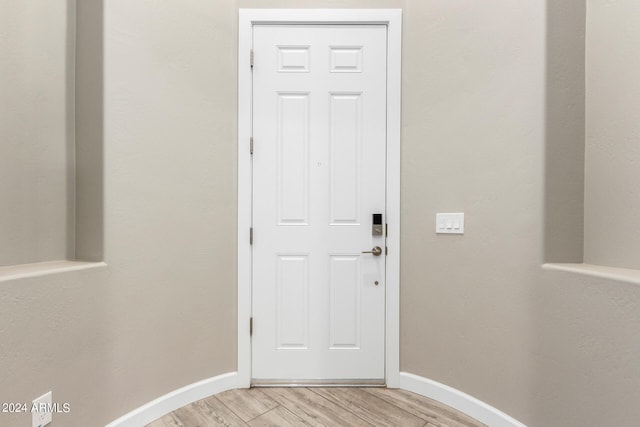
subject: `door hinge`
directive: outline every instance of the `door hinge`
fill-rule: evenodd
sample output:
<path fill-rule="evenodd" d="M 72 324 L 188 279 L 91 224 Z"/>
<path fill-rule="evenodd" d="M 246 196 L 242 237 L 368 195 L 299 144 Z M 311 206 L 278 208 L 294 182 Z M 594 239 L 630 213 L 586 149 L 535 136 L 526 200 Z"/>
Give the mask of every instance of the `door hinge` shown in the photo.
<path fill-rule="evenodd" d="M 254 228 L 250 227 L 250 245 L 254 244 L 253 243 L 253 229 Z"/>
<path fill-rule="evenodd" d="M 249 328 L 250 336 L 252 336 L 253 332 L 253 319 L 251 316 L 249 324 Z"/>
<path fill-rule="evenodd" d="M 250 51 L 250 67 L 253 68 L 254 66 L 254 51 L 252 48 Z"/>
<path fill-rule="evenodd" d="M 253 137 L 250 137 L 250 154 L 253 155 L 254 147 L 254 141 Z"/>
<path fill-rule="evenodd" d="M 385 224 L 385 237 L 388 237 L 388 224 Z"/>
<path fill-rule="evenodd" d="M 389 247 L 385 246 L 385 256 L 389 255 L 388 254 L 388 248 Z"/>

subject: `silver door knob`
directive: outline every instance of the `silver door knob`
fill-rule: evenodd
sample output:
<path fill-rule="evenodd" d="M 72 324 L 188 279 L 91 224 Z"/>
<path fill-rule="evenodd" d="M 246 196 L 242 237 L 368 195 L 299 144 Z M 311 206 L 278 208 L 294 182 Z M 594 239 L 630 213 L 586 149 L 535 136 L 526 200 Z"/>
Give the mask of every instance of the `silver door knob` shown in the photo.
<path fill-rule="evenodd" d="M 382 253 L 382 249 L 380 246 L 376 246 L 370 251 L 364 251 L 362 252 L 363 254 L 368 253 L 370 253 L 374 255 L 375 256 L 380 256 Z"/>

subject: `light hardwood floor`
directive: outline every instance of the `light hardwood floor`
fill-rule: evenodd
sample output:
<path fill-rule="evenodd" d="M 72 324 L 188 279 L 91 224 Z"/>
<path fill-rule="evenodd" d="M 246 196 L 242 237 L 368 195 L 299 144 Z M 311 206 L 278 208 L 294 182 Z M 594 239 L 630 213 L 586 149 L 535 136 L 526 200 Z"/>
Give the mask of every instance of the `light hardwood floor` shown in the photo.
<path fill-rule="evenodd" d="M 449 407 L 432 400 L 404 390 L 380 388 L 253 388 L 227 391 L 196 402 L 181 408 L 151 423 L 146 427 L 153 427 L 270 426 L 284 427 L 289 426 L 334 426 L 357 427 L 361 426 L 426 427 L 486 427 L 485 425 Z"/>

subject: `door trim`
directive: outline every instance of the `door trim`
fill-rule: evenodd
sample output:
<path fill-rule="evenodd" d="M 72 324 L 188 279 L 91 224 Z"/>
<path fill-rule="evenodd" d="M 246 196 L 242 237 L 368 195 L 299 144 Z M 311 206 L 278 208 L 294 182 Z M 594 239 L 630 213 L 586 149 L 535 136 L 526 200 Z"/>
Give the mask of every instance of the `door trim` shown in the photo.
<path fill-rule="evenodd" d="M 239 9 L 238 67 L 238 171 L 237 288 L 237 359 L 238 387 L 249 387 L 251 383 L 251 340 L 249 329 L 252 303 L 251 280 L 252 252 L 250 243 L 250 228 L 252 224 L 252 170 L 250 150 L 250 142 L 252 118 L 252 85 L 250 55 L 252 44 L 252 25 L 257 24 L 270 25 L 283 24 L 374 24 L 387 26 L 387 105 L 386 206 L 388 230 L 387 244 L 385 338 L 385 379 L 388 387 L 398 387 L 400 376 L 399 368 L 400 266 L 400 156 L 401 120 L 401 45 L 402 9 Z"/>

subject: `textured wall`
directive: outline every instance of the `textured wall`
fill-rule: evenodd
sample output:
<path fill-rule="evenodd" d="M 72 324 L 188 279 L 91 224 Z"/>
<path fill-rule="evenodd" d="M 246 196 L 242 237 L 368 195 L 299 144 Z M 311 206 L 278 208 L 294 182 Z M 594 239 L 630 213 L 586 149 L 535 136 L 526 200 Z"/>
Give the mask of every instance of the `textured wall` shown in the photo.
<path fill-rule="evenodd" d="M 582 261 L 582 180 L 584 132 L 584 61 L 585 5 L 583 1 L 511 4 L 463 2 L 409 2 L 405 14 L 405 67 L 403 71 L 403 219 L 401 352 L 402 370 L 437 380 L 478 397 L 530 426 L 577 427 L 587 425 L 636 426 L 640 411 L 636 403 L 640 398 L 640 289 L 635 285 L 540 269 L 541 261 Z M 609 79 L 601 77 L 589 61 L 608 60 L 609 50 L 631 49 L 632 24 L 621 27 L 611 18 L 599 31 L 604 58 L 590 58 L 586 69 L 588 85 L 593 79 L 608 87 L 619 87 Z M 463 237 L 435 236 L 430 228 L 434 212 L 465 210 L 467 231 Z M 623 198 L 633 193 L 637 176 L 618 188 L 612 188 L 607 173 L 597 176 L 598 185 L 607 189 L 607 197 Z M 614 176 L 635 160 L 598 153 Z M 640 73 L 636 58 L 615 62 L 615 72 L 630 76 Z M 622 7 L 633 17 L 634 2 L 602 2 L 605 17 Z M 611 49 L 610 34 L 627 33 L 626 43 Z M 586 29 L 589 40 L 596 39 L 592 21 L 601 19 L 593 9 Z M 423 65 L 409 64 L 408 52 L 416 53 Z M 608 210 L 606 201 L 594 201 L 595 209 Z M 630 257 L 638 253 L 625 238 Z M 586 104 L 598 103 L 588 90 Z M 632 114 L 620 118 L 632 125 Z M 587 183 L 594 178 L 587 166 Z M 637 103 L 627 109 L 638 113 Z M 585 202 L 587 220 L 591 206 Z M 630 211 L 637 206 L 627 199 Z"/>
<path fill-rule="evenodd" d="M 529 309 L 533 320 L 530 338 L 531 368 L 535 375 L 527 385 L 533 405 L 533 414 L 526 420 L 530 426 L 579 427 L 591 425 L 601 425 L 620 427 L 636 427 L 640 418 L 640 409 L 637 403 L 640 399 L 640 288 L 636 285 L 561 272 L 545 271 L 539 277 L 538 282 L 530 296 Z"/>
<path fill-rule="evenodd" d="M 102 261 L 104 254 L 104 124 L 104 56 L 103 0 L 82 0 L 76 5 L 78 19 L 76 23 L 76 34 L 75 107 L 76 135 L 75 142 L 76 163 L 75 237 L 75 258 L 87 261 Z"/>
<path fill-rule="evenodd" d="M 585 0 L 569 0 L 559 1 L 549 0 L 547 4 L 546 19 L 546 39 L 545 148 L 544 227 L 544 259 L 548 262 L 572 262 L 579 263 L 583 261 L 584 174 L 585 94 Z"/>
<path fill-rule="evenodd" d="M 640 156 L 640 55 L 640 30 L 637 23 L 640 18 L 640 2 L 627 0 L 621 1 L 588 0 L 587 41 L 587 103 L 585 201 L 585 262 L 616 267 L 640 269 Z"/>
<path fill-rule="evenodd" d="M 52 389 L 55 402 L 70 402 L 71 414 L 56 414 L 54 424 L 68 427 L 101 426 L 157 397 L 194 382 L 236 369 L 235 332 L 235 146 L 236 89 L 235 44 L 236 13 L 233 4 L 206 1 L 158 2 L 112 0 L 105 5 L 104 112 L 105 165 L 104 170 L 104 257 L 109 267 L 0 283 L 0 402 L 29 401 Z M 84 5 L 77 9 L 84 28 L 101 28 L 102 13 Z M 0 425 L 9 427 L 29 425 L 30 414 L 12 415 L 0 414 Z M 83 135 L 100 140 L 102 129 L 100 122 L 83 122 Z M 78 82 L 86 103 L 91 104 L 91 90 L 84 85 L 101 84 L 85 75 Z M 63 115 L 49 119 L 64 127 Z M 81 32 L 86 37 L 102 37 L 90 31 Z M 79 68 L 90 74 L 90 64 L 84 63 Z M 49 43 L 65 45 L 62 36 Z M 86 49 L 96 40 L 83 40 Z M 48 13 L 49 21 L 58 15 Z M 84 117 L 96 117 L 87 111 Z"/>
<path fill-rule="evenodd" d="M 559 427 L 593 425 L 635 426 L 640 418 L 640 348 L 640 293 L 636 286 L 541 270 L 543 251 L 565 243 L 548 244 L 547 203 L 561 205 L 565 195 L 573 200 L 566 212 L 580 211 L 580 180 L 575 173 L 583 160 L 575 158 L 583 123 L 578 110 L 582 94 L 577 83 L 585 69 L 562 54 L 581 60 L 579 39 L 584 32 L 584 5 L 546 7 L 545 2 L 412 0 L 367 2 L 366 6 L 404 8 L 402 207 L 401 369 L 448 384 L 483 400 L 531 426 Z M 105 269 L 0 283 L 0 401 L 29 400 L 52 388 L 56 401 L 71 401 L 72 414 L 57 417 L 64 426 L 102 425 L 170 391 L 205 378 L 235 370 L 236 67 L 237 7 L 353 7 L 363 2 L 330 0 L 243 0 L 238 2 L 113 0 L 105 5 L 104 111 L 105 171 Z M 465 236 L 434 236 L 433 214 L 453 210 L 467 212 Z M 563 177 L 556 169 L 551 175 L 544 162 L 550 150 L 571 166 L 573 182 L 551 197 L 544 191 Z M 0 424 L 18 427 L 27 423 L 22 417 L 0 415 Z M 576 254 L 579 242 L 558 248 L 559 254 Z M 563 114 L 564 119 L 549 122 L 549 110 Z"/>
<path fill-rule="evenodd" d="M 536 284 L 536 276 L 541 262 L 545 91 L 545 2 L 467 1 L 409 1 L 404 17 L 403 120 L 401 302 L 401 369 L 451 386 L 472 395 L 527 423 L 535 420 L 529 384 L 536 375 L 531 364 L 531 327 L 530 295 Z M 434 234 L 435 212 L 465 212 L 465 234 L 461 236 Z"/>
<path fill-rule="evenodd" d="M 34 0 L 15 1 L 0 0 L 0 133 L 0 266 L 42 261 L 66 259 L 73 247 L 68 247 L 68 229 L 73 219 L 73 210 L 69 208 L 73 200 L 73 191 L 69 184 L 72 171 L 73 142 L 72 119 L 72 78 L 70 86 L 67 79 L 73 75 L 73 61 L 68 54 L 73 52 L 73 21 L 69 26 L 67 0 L 42 1 Z M 71 43 L 66 43 L 70 31 Z"/>
<path fill-rule="evenodd" d="M 640 413 L 637 403 L 640 399 L 640 290 L 637 285 L 550 271 L 542 273 L 531 297 L 533 369 L 536 374 L 532 387 L 536 416 L 532 425 L 577 427 L 586 425 L 637 426 Z M 637 84 L 640 66 L 637 53 L 640 45 L 637 28 L 640 11 L 638 3 L 631 0 L 612 1 L 588 0 L 586 26 L 586 127 L 584 215 L 584 262 L 638 269 L 640 208 L 637 182 L 640 178 L 638 164 L 638 116 L 640 109 Z M 548 19 L 559 29 L 560 38 L 549 39 L 549 52 L 570 49 L 574 52 L 571 33 L 577 34 L 583 21 L 576 21 L 575 9 L 561 2 L 551 2 L 549 9 L 558 13 Z M 559 155 L 557 162 L 569 169 L 565 181 L 560 173 L 550 183 L 557 195 L 576 183 L 573 173 L 575 165 L 566 154 L 573 144 L 565 142 L 551 151 Z M 548 86 L 556 100 L 554 108 L 564 117 L 571 111 L 574 99 L 571 95 L 571 84 Z M 563 215 L 580 195 L 570 193 L 554 203 L 561 208 L 552 215 L 571 227 L 571 216 Z M 569 70 L 563 59 L 576 54 L 567 52 L 548 62 L 558 71 L 547 80 L 555 81 Z M 572 261 L 571 254 L 563 244 L 554 247 L 551 261 Z M 556 244 L 568 235 L 565 228 L 556 228 Z"/>
<path fill-rule="evenodd" d="M 105 412 L 104 421 L 122 414 L 154 398 L 190 383 L 235 369 L 235 239 L 236 197 L 235 86 L 236 66 L 233 4 L 197 0 L 152 2 L 123 0 L 105 2 L 105 107 L 105 260 L 109 265 L 109 327 L 115 339 L 111 346 L 110 381 L 113 409 Z"/>

